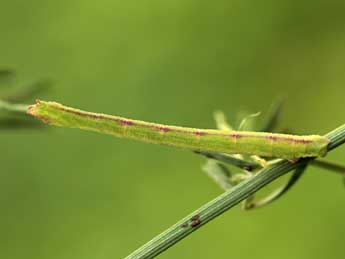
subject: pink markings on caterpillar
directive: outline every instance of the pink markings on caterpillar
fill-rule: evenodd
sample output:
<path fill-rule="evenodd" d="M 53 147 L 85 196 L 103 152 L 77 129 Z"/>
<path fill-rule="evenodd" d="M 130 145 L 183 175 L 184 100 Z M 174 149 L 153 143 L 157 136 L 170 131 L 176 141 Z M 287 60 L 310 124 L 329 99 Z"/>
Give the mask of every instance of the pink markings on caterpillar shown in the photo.
<path fill-rule="evenodd" d="M 194 131 L 193 134 L 199 137 L 206 135 L 206 133 L 201 131 Z"/>
<path fill-rule="evenodd" d="M 279 140 L 283 140 L 284 142 L 284 140 L 291 143 L 302 144 L 308 144 L 312 142 L 312 140 L 301 139 L 295 138 L 289 137 L 291 138 L 282 138 Z"/>
<path fill-rule="evenodd" d="M 265 139 L 272 141 L 272 142 L 279 141 L 284 141 L 292 143 L 303 144 L 308 144 L 312 142 L 312 140 L 302 139 L 295 138 L 291 137 L 282 137 L 270 135 L 265 137 L 267 138 Z"/>
<path fill-rule="evenodd" d="M 297 143 L 306 144 L 313 142 L 311 140 L 299 139 L 295 139 L 296 144 Z"/>
<path fill-rule="evenodd" d="M 241 138 L 244 136 L 238 133 L 232 133 L 231 132 L 230 137 L 236 140 Z"/>
<path fill-rule="evenodd" d="M 275 136 L 271 135 L 270 135 L 265 138 L 273 142 L 278 140 L 279 139 Z"/>
<path fill-rule="evenodd" d="M 160 132 L 162 134 L 167 133 L 169 130 L 169 128 L 162 126 L 154 126 L 154 128 Z"/>
<path fill-rule="evenodd" d="M 132 126 L 133 124 L 133 122 L 129 120 L 124 119 L 120 119 L 119 122 L 121 125 L 126 126 Z"/>

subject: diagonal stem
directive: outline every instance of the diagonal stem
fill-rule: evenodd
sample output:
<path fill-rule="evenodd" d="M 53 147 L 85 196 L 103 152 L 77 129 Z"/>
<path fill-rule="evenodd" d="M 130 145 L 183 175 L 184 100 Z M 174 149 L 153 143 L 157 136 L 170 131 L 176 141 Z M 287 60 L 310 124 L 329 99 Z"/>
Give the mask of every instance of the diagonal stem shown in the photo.
<path fill-rule="evenodd" d="M 153 258 L 166 250 L 199 228 L 250 196 L 269 183 L 288 172 L 313 160 L 315 158 L 305 158 L 298 161 L 299 162 L 292 163 L 286 160 L 282 160 L 278 162 L 271 167 L 263 169 L 257 174 L 207 203 L 183 219 L 178 222 L 156 237 L 129 255 L 126 259 L 134 259 Z M 345 124 L 327 134 L 326 136 L 331 142 L 328 148 L 329 151 L 337 147 L 345 142 Z"/>
<path fill-rule="evenodd" d="M 214 159 L 227 164 L 230 164 L 237 167 L 241 169 L 244 169 L 248 171 L 252 171 L 260 168 L 261 167 L 258 163 L 249 161 L 235 157 L 234 155 L 230 155 L 226 154 L 212 152 L 194 151 L 194 153 L 199 154 L 211 159 Z"/>
<path fill-rule="evenodd" d="M 266 197 L 257 201 L 250 201 L 245 204 L 244 209 L 247 210 L 255 209 L 260 208 L 269 204 L 276 200 L 282 196 L 298 181 L 305 171 L 306 168 L 308 164 L 306 163 L 299 166 L 297 167 L 292 174 L 289 180 L 286 184 L 282 186 Z"/>

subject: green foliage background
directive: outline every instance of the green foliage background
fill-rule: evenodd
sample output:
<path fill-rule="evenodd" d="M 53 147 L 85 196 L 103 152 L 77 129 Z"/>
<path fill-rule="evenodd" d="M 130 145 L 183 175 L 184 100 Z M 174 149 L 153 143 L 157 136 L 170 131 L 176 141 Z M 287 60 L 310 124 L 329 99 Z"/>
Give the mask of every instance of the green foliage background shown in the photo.
<path fill-rule="evenodd" d="M 38 78 L 49 77 L 57 80 L 56 88 L 43 98 L 85 109 L 164 123 L 198 127 L 214 127 L 212 111 L 222 108 L 233 122 L 238 111 L 266 111 L 277 97 L 287 97 L 280 125 L 299 133 L 324 133 L 344 123 L 345 65 L 345 2 L 341 0 L 228 1 L 180 0 L 169 1 L 149 0 L 133 1 L 101 0 L 97 1 L 81 0 L 46 1 L 42 0 L 1 0 L 0 5 L 0 65 L 16 68 L 19 73 L 19 84 L 24 84 Z M 0 130 L 0 258 L 92 259 L 121 258 L 221 192 L 200 170 L 204 159 L 186 151 L 123 140 L 88 132 L 59 128 L 50 128 L 46 130 Z M 345 230 L 344 189 L 339 177 L 325 171 L 311 168 L 292 191 L 278 202 L 258 211 L 244 212 L 235 208 L 204 227 L 165 253 L 159 258 L 304 258 L 343 258 Z M 339 148 L 327 158 L 344 164 L 344 148 Z"/>

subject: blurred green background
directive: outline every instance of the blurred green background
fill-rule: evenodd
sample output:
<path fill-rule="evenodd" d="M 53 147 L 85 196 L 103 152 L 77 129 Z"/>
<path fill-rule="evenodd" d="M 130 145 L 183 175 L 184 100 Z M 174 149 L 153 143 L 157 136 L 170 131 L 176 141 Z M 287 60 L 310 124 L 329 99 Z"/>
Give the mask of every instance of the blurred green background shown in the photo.
<path fill-rule="evenodd" d="M 345 1 L 339 0 L 227 1 L 182 0 L 166 1 L 151 0 L 131 1 L 103 0 L 96 1 L 82 0 L 45 1 L 41 0 L 1 0 L 0 5 L 0 67 L 14 67 L 18 72 L 18 84 L 23 85 L 43 77 L 53 78 L 58 82 L 50 93 L 39 98 L 53 100 L 84 109 L 151 121 L 188 126 L 214 128 L 212 113 L 216 108 L 225 111 L 231 121 L 235 121 L 238 111 L 254 112 L 267 110 L 276 98 L 283 96 L 286 100 L 280 126 L 301 133 L 324 133 L 344 123 L 345 65 Z M 0 130 L 0 258 L 99 259 L 123 257 L 192 211 L 222 192 L 200 169 L 205 159 L 187 151 L 117 139 L 109 136 L 63 128 L 51 128 L 44 130 Z M 343 258 L 345 230 L 344 188 L 338 175 L 322 170 L 311 168 L 293 190 L 276 203 L 257 211 L 243 212 L 237 207 L 208 224 L 160 256 L 160 258 Z M 328 156 L 330 160 L 344 163 L 345 148 L 339 148 Z"/>

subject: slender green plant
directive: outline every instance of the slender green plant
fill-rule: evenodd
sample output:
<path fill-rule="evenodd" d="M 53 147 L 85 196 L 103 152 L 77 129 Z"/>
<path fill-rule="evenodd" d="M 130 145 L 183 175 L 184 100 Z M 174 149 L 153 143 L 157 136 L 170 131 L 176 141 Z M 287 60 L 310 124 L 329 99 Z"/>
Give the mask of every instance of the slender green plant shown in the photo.
<path fill-rule="evenodd" d="M 11 103 L 1 100 L 0 101 L 0 110 L 10 112 L 18 113 L 22 114 L 26 112 L 28 108 L 28 105 L 20 104 L 15 104 Z"/>

